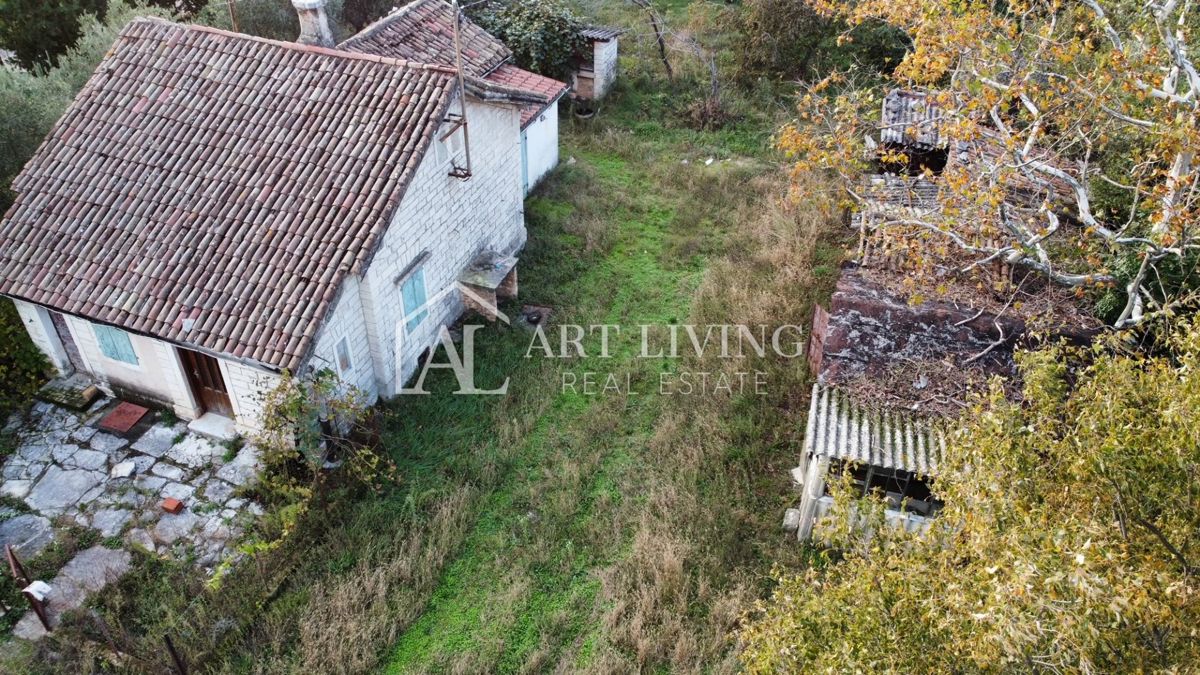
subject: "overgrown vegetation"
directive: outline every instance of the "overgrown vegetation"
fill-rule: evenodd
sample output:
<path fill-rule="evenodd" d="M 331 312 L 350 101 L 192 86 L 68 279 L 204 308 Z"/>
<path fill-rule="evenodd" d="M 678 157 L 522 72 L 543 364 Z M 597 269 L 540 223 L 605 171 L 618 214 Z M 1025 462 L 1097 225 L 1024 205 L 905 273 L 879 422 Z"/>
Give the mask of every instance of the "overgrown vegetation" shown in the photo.
<path fill-rule="evenodd" d="M 247 558 L 209 589 L 183 566 L 142 555 L 116 590 L 94 600 L 96 615 L 78 617 L 43 646 L 83 669 L 102 662 L 115 642 L 134 670 L 166 667 L 162 636 L 168 633 L 196 668 L 245 672 L 358 672 L 384 666 L 396 671 L 563 669 L 593 671 L 737 666 L 732 630 L 742 608 L 765 592 L 772 561 L 799 562 L 800 551 L 778 534 L 777 517 L 787 490 L 784 468 L 801 426 L 806 370 L 800 359 L 754 357 L 734 363 L 708 356 L 681 362 L 637 358 L 637 336 L 623 336 L 610 359 L 594 357 L 595 337 L 586 341 L 588 359 L 524 359 L 531 335 L 521 329 L 495 327 L 477 339 L 477 381 L 487 387 L 511 377 L 508 397 L 453 396 L 451 378 L 431 374 L 433 396 L 397 398 L 379 411 L 381 440 L 399 471 L 378 493 L 349 491 L 310 506 L 279 547 L 246 546 Z M 686 69 L 671 86 L 637 40 L 629 39 L 621 83 L 594 120 L 563 122 L 563 166 L 527 204 L 529 244 L 522 256 L 520 300 L 553 306 L 552 324 L 805 323 L 812 302 L 832 284 L 841 249 L 828 240 L 836 217 L 816 182 L 811 204 L 793 205 L 770 142 L 777 111 L 731 90 L 729 98 L 741 121 L 714 130 L 694 131 L 685 115 L 693 80 Z M 734 369 L 766 372 L 767 393 L 658 396 L 658 376 L 684 370 L 721 372 Z M 561 389 L 563 372 L 629 377 L 639 393 L 584 394 Z M 263 528 L 286 522 L 270 512 Z"/>
<path fill-rule="evenodd" d="M 50 367 L 44 356 L 31 341 L 25 327 L 12 302 L 6 298 L 0 298 L 0 424 L 6 421 L 10 414 L 28 403 L 34 393 L 46 380 Z M 8 444 L 0 438 L 0 449 Z M 0 451 L 0 459 L 8 453 Z"/>
<path fill-rule="evenodd" d="M 838 563 L 783 575 L 771 601 L 741 635 L 748 644 L 746 662 L 755 672 L 848 670 L 857 671 L 926 672 L 1025 670 L 1067 672 L 1125 672 L 1137 666 L 1165 672 L 1200 661 L 1194 627 L 1200 619 L 1200 598 L 1195 579 L 1200 552 L 1194 535 L 1200 525 L 1200 443 L 1190 411 L 1200 404 L 1200 330 L 1194 322 L 1180 322 L 1171 330 L 1170 353 L 1148 359 L 1117 339 L 1083 351 L 1057 347 L 1023 356 L 1024 403 L 1006 402 L 999 386 L 970 412 L 937 485 L 946 505 L 929 536 L 917 537 L 881 526 L 868 544 L 848 527 L 845 510 L 827 527 Z"/>
<path fill-rule="evenodd" d="M 480 25 L 505 43 L 512 50 L 516 63 L 522 67 L 544 75 L 565 80 L 573 70 L 577 58 L 586 45 L 580 33 L 584 22 L 560 0 L 494 0 L 482 6 L 473 14 Z"/>

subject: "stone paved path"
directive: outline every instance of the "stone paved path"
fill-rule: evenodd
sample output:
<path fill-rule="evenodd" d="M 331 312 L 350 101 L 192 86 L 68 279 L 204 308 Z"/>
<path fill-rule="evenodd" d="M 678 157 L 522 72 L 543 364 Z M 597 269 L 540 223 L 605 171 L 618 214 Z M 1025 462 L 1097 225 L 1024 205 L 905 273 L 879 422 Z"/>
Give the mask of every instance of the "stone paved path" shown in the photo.
<path fill-rule="evenodd" d="M 49 584 L 51 589 L 46 599 L 47 617 L 52 628 L 59 624 L 64 613 L 82 606 L 87 597 L 123 575 L 130 567 L 131 555 L 128 551 L 111 549 L 100 546 L 95 546 L 79 553 L 63 567 Z M 35 614 L 29 610 L 13 629 L 13 636 L 36 641 L 46 634 L 45 629 Z"/>
<path fill-rule="evenodd" d="M 126 437 L 98 430 L 95 425 L 115 402 L 105 399 L 81 414 L 43 402 L 34 403 L 26 417 L 10 419 L 4 430 L 20 438 L 15 452 L 0 464 L 0 494 L 22 501 L 31 511 L 23 514 L 0 506 L 0 550 L 9 542 L 26 561 L 35 557 L 54 540 L 55 527 L 71 523 L 94 529 L 103 537 L 117 539 L 81 552 L 63 567 L 52 581 L 48 604 L 52 625 L 63 613 L 81 605 L 88 596 L 128 570 L 131 558 L 128 548 L 136 546 L 158 554 L 190 559 L 210 572 L 232 549 L 232 544 L 251 520 L 263 512 L 258 505 L 238 496 L 238 489 L 254 481 L 259 467 L 257 450 L 246 445 L 227 461 L 227 448 L 188 432 L 185 423 L 140 425 Z M 38 640 L 45 632 L 33 612 L 27 612 L 13 632 L 15 636 Z M 172 496 L 185 504 L 179 514 L 168 514 L 159 507 L 162 499 Z"/>
<path fill-rule="evenodd" d="M 188 432 L 183 422 L 168 426 L 159 422 L 128 438 L 98 430 L 94 425 L 113 403 L 110 399 L 81 415 L 43 402 L 34 404 L 25 421 L 9 423 L 19 427 L 17 451 L 0 466 L 0 494 L 23 501 L 33 511 L 25 526 L 36 529 L 48 520 L 68 521 L 97 530 L 104 537 L 118 537 L 163 555 L 193 556 L 200 566 L 212 569 L 223 556 L 229 542 L 239 534 L 246 519 L 262 513 L 256 505 L 236 496 L 237 489 L 255 479 L 258 467 L 257 451 L 251 446 L 242 447 L 230 461 L 226 461 L 227 448 Z M 178 498 L 186 506 L 179 515 L 165 514 L 158 505 L 166 497 Z M 10 526 L 17 540 L 25 531 L 16 526 Z M 26 539 L 36 539 L 32 530 Z"/>

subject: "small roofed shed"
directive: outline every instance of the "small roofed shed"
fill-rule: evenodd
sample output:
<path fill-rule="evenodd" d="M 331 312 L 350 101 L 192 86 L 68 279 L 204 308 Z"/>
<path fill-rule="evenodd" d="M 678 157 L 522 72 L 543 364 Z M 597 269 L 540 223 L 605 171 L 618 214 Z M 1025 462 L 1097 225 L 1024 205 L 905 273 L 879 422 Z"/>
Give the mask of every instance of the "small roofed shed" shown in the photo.
<path fill-rule="evenodd" d="M 797 536 L 804 541 L 811 537 L 814 525 L 832 508 L 833 501 L 828 482 L 846 470 L 860 495 L 876 494 L 888 501 L 885 515 L 888 523 L 914 531 L 928 528 L 928 520 L 941 506 L 931 492 L 931 479 L 936 475 L 945 450 L 945 434 L 937 422 L 908 412 L 868 408 L 834 386 L 815 383 L 812 392 L 803 453 L 799 465 L 792 470 L 792 478 L 801 490 Z"/>
<path fill-rule="evenodd" d="M 882 143 L 928 150 L 946 147 L 946 141 L 941 134 L 941 127 L 945 118 L 945 113 L 931 97 L 929 93 L 911 90 L 893 89 L 883 99 L 880 129 L 880 139 Z"/>
<path fill-rule="evenodd" d="M 608 26 L 589 26 L 579 32 L 586 44 L 580 56 L 572 88 L 576 98 L 586 100 L 598 100 L 604 97 L 615 82 L 617 75 L 619 48 L 619 36 L 624 33 L 624 29 Z"/>

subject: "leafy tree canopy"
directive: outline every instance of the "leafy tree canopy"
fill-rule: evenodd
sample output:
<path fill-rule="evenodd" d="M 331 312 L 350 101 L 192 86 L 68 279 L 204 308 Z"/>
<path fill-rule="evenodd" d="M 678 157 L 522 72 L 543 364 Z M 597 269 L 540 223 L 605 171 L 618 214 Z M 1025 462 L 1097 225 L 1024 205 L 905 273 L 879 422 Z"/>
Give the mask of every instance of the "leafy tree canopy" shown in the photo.
<path fill-rule="evenodd" d="M 891 85 L 928 91 L 928 105 L 940 110 L 940 145 L 949 152 L 936 206 L 921 212 L 883 212 L 865 235 L 911 242 L 910 269 L 978 271 L 994 260 L 1031 270 L 1080 293 L 1108 293 L 1112 323 L 1126 327 L 1195 297 L 1196 252 L 1200 247 L 1197 152 L 1200 148 L 1200 75 L 1195 40 L 1200 24 L 1200 8 L 1193 2 L 1134 3 L 1118 0 L 984 2 L 980 0 L 810 0 L 817 11 L 853 27 L 879 21 L 904 32 L 913 46 L 895 71 Z M 799 120 L 783 132 L 780 145 L 796 159 L 798 169 L 821 168 L 841 173 L 859 208 L 871 210 L 861 173 L 875 171 L 876 160 L 932 172 L 901 148 L 881 146 L 876 154 L 864 151 L 863 136 L 878 137 L 881 91 L 856 85 L 870 76 L 853 66 L 808 89 L 801 100 Z"/>
<path fill-rule="evenodd" d="M 85 13 L 102 17 L 106 7 L 106 0 L 0 0 L 0 46 L 14 52 L 17 63 L 26 68 L 55 66 L 59 57 L 75 44 L 80 35 L 80 19 Z"/>
<path fill-rule="evenodd" d="M 573 69 L 574 60 L 586 44 L 579 33 L 583 26 L 581 19 L 560 0 L 509 0 L 486 5 L 475 17 L 482 27 L 504 42 L 512 49 L 516 62 L 522 67 L 547 76 L 565 79 Z"/>
<path fill-rule="evenodd" d="M 1141 669 L 1172 670 L 1200 664 L 1200 427 L 1194 420 L 1200 405 L 1200 321 L 1170 330 L 1170 353 L 1148 359 L 1121 352 L 1122 342 L 1079 351 L 1058 347 L 1023 355 L 1024 403 L 1007 402 L 998 388 L 967 415 L 935 487 L 947 505 L 925 538 L 878 526 L 869 541 L 852 534 L 849 499 L 837 496 L 838 507 L 825 528 L 838 554 L 825 554 L 828 564 L 796 574 L 780 574 L 775 592 L 743 628 L 744 660 L 751 671 L 834 672 L 999 672 L 1003 671 L 1128 672 Z M 881 520 L 880 504 L 862 502 L 857 511 Z"/>

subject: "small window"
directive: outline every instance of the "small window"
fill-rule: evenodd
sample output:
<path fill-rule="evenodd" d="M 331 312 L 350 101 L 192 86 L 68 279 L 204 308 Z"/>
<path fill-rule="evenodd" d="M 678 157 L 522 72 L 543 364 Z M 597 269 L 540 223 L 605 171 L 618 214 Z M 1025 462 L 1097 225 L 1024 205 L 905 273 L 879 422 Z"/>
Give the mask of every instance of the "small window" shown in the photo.
<path fill-rule="evenodd" d="M 131 343 L 128 333 L 119 329 L 108 326 L 93 324 L 93 331 L 97 339 L 98 345 L 103 355 L 110 359 L 138 366 L 139 361 Z"/>
<path fill-rule="evenodd" d="M 401 289 L 406 329 L 409 333 L 416 329 L 428 314 L 426 306 L 426 292 L 423 268 L 417 268 L 404 282 Z"/>
<path fill-rule="evenodd" d="M 336 349 L 336 357 L 339 374 L 344 377 L 353 372 L 353 365 L 350 354 L 347 337 L 343 337 L 337 344 Z"/>

